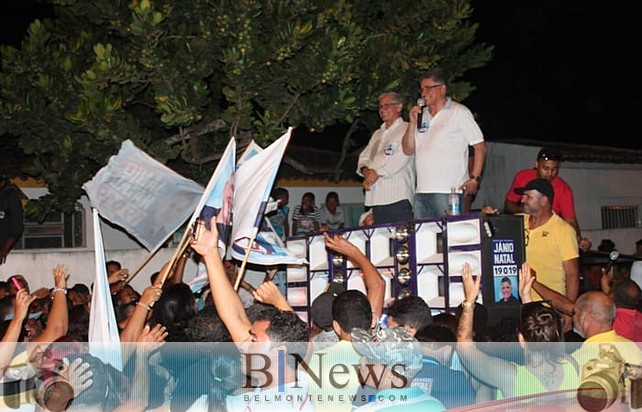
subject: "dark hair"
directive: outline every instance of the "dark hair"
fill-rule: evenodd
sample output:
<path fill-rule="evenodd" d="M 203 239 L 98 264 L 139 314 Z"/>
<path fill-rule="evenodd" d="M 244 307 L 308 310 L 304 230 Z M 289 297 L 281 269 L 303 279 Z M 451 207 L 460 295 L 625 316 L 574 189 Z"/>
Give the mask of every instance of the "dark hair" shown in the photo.
<path fill-rule="evenodd" d="M 519 331 L 525 340 L 532 343 L 559 342 L 563 342 L 563 333 L 561 325 L 561 319 L 555 310 L 551 306 L 546 306 L 541 302 L 532 302 L 527 304 L 523 304 L 520 308 L 519 327 Z"/>
<path fill-rule="evenodd" d="M 456 336 L 450 327 L 443 325 L 432 324 L 421 327 L 417 330 L 414 337 L 420 342 L 432 342 L 443 343 L 443 345 L 437 345 L 440 347 L 448 345 L 454 347 L 456 340 Z"/>
<path fill-rule="evenodd" d="M 255 304 L 248 308 L 251 322 L 264 321 L 269 321 L 269 325 L 265 331 L 266 334 L 273 343 L 284 344 L 287 348 L 288 353 L 294 356 L 286 356 L 286 363 L 292 368 L 296 367 L 296 362 L 294 355 L 303 358 L 306 354 L 309 337 L 309 330 L 308 326 L 296 313 L 289 311 L 283 311 L 272 306 L 261 304 Z"/>
<path fill-rule="evenodd" d="M 105 262 L 105 266 L 107 267 L 111 265 L 115 265 L 119 270 L 122 269 L 121 263 L 117 261 L 113 260 L 112 260 Z"/>
<path fill-rule="evenodd" d="M 623 278 L 615 281 L 612 287 L 613 300 L 616 307 L 630 309 L 637 309 L 641 295 L 641 290 L 638 284 L 629 278 Z"/>
<path fill-rule="evenodd" d="M 337 203 L 339 202 L 339 198 L 338 193 L 334 191 L 331 191 L 327 193 L 325 201 L 326 201 L 326 204 L 330 199 L 334 199 L 338 202 Z"/>
<path fill-rule="evenodd" d="M 276 200 L 284 196 L 289 196 L 289 191 L 286 189 L 282 187 L 278 187 L 274 189 L 273 189 L 271 193 L 271 197 Z"/>
<path fill-rule="evenodd" d="M 68 325 L 67 334 L 71 336 L 80 342 L 88 342 L 89 324 L 90 316 L 85 306 L 81 305 L 69 307 L 68 314 Z"/>
<path fill-rule="evenodd" d="M 72 290 L 82 295 L 86 296 L 90 295 L 90 290 L 88 286 L 82 283 L 77 283 L 69 290 Z"/>
<path fill-rule="evenodd" d="M 615 248 L 615 243 L 610 239 L 602 239 L 600 243 L 597 248 L 598 251 L 603 252 L 609 252 L 613 251 L 616 247 Z"/>
<path fill-rule="evenodd" d="M 232 339 L 227 329 L 222 322 L 218 314 L 214 305 L 208 305 L 200 311 L 192 318 L 188 322 L 185 332 L 192 342 L 232 342 Z"/>
<path fill-rule="evenodd" d="M 302 200 L 306 198 L 311 198 L 314 202 L 315 200 L 315 196 L 313 192 L 305 192 L 302 196 Z"/>
<path fill-rule="evenodd" d="M 241 386 L 243 377 L 240 359 L 240 355 L 235 345 L 227 344 L 223 350 L 217 350 L 215 355 L 211 357 L 209 370 L 213 381 L 208 393 L 208 412 L 227 412 L 226 397 L 231 394 Z"/>
<path fill-rule="evenodd" d="M 372 323 L 372 308 L 367 296 L 358 290 L 351 289 L 340 293 L 334 300 L 332 306 L 332 314 L 333 318 L 339 325 L 344 332 L 351 333 L 354 328 L 360 328 L 366 330 L 370 330 Z"/>
<path fill-rule="evenodd" d="M 488 333 L 488 309 L 482 304 L 476 301 L 474 311 L 473 326 L 473 330 L 475 334 L 474 339 L 476 341 L 485 341 Z M 461 305 L 455 309 L 455 314 L 457 318 L 458 322 L 461 315 L 462 309 Z"/>
<path fill-rule="evenodd" d="M 423 298 L 415 295 L 411 295 L 397 300 L 388 308 L 387 312 L 388 316 L 393 317 L 395 322 L 402 326 L 406 325 L 414 328 L 417 330 L 425 326 L 432 324 L 433 320 L 430 308 Z"/>
<path fill-rule="evenodd" d="M 418 81 L 420 85 L 422 81 L 426 79 L 431 79 L 440 84 L 446 84 L 446 80 L 442 72 L 438 70 L 433 70 L 435 71 L 430 71 L 425 73 L 420 76 Z"/>
<path fill-rule="evenodd" d="M 507 283 L 512 284 L 511 279 L 505 276 L 501 279 L 500 283 L 509 282 Z"/>
<path fill-rule="evenodd" d="M 160 298 L 153 307 L 151 316 L 152 324 L 160 324 L 166 326 L 168 333 L 167 341 L 175 341 L 178 336 L 184 334 L 184 329 L 190 319 L 196 315 L 196 299 L 189 286 L 184 283 L 172 284 L 164 290 Z"/>
<path fill-rule="evenodd" d="M 98 358 L 93 356 L 88 353 L 72 355 L 66 356 L 70 364 L 77 358 L 81 358 L 82 362 L 90 365 L 89 370 L 93 372 L 92 378 L 93 382 L 88 388 L 73 398 L 69 410 L 78 410 L 97 407 L 101 407 L 102 410 L 112 410 L 123 404 L 127 397 L 128 391 L 128 380 L 126 376 L 111 365 L 105 363 Z"/>

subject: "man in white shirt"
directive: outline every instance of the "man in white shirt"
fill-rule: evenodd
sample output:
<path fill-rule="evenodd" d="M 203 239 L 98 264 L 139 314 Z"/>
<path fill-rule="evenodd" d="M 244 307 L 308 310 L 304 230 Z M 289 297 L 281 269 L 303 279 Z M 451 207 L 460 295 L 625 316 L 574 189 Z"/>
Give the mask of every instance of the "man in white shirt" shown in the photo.
<path fill-rule="evenodd" d="M 374 132 L 368 144 L 360 154 L 358 162 L 357 173 L 364 177 L 363 186 L 365 190 L 365 206 L 372 208 L 375 224 L 386 223 L 392 223 L 413 220 L 412 201 L 414 194 L 414 156 L 404 154 L 402 147 L 402 140 L 408 125 L 401 116 L 403 108 L 403 100 L 400 93 L 390 91 L 382 93 L 379 97 L 379 114 L 384 123 Z"/>

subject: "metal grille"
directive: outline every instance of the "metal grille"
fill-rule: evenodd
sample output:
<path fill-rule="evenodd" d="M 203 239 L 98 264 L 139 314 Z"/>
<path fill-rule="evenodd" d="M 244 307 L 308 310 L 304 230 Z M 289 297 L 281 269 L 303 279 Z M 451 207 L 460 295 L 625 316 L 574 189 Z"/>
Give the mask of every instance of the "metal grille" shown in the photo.
<path fill-rule="evenodd" d="M 638 219 L 638 206 L 601 206 L 602 227 L 603 229 L 622 228 L 635 227 Z"/>

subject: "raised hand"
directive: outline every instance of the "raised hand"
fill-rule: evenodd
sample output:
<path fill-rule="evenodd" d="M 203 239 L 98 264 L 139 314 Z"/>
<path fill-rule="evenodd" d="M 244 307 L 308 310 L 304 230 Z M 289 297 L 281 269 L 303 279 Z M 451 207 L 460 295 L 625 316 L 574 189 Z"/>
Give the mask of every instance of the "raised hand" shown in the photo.
<path fill-rule="evenodd" d="M 191 239 L 190 244 L 192 249 L 203 256 L 212 253 L 218 254 L 218 240 L 219 236 L 216 224 L 216 216 L 213 216 L 210 221 L 210 230 L 207 229 L 203 221 L 199 220 L 194 223 L 198 225 L 195 231 L 196 236 Z"/>
<path fill-rule="evenodd" d="M 292 309 L 286 299 L 282 294 L 274 282 L 270 281 L 266 281 L 261 283 L 258 288 L 252 291 L 255 300 L 264 303 L 269 304 L 279 309 L 284 310 L 292 310 Z"/>
<path fill-rule="evenodd" d="M 30 305 L 37 297 L 29 294 L 26 289 L 19 289 L 16 295 L 14 304 L 15 308 L 14 317 L 18 319 L 24 320 L 28 313 L 28 309 Z"/>
<path fill-rule="evenodd" d="M 353 257 L 357 253 L 361 253 L 359 249 L 356 246 L 339 234 L 331 235 L 327 233 L 324 233 L 325 241 L 325 246 L 329 249 L 336 252 L 348 257 Z"/>
<path fill-rule="evenodd" d="M 531 269 L 529 264 L 525 261 L 522 265 L 519 271 L 519 293 L 522 303 L 527 303 L 532 302 L 532 297 L 531 292 L 533 283 L 536 277 Z"/>
<path fill-rule="evenodd" d="M 465 301 L 470 302 L 475 302 L 479 293 L 480 289 L 481 276 L 479 275 L 475 278 L 473 278 L 472 269 L 471 265 L 467 262 L 465 262 L 462 267 L 462 277 L 465 297 Z"/>

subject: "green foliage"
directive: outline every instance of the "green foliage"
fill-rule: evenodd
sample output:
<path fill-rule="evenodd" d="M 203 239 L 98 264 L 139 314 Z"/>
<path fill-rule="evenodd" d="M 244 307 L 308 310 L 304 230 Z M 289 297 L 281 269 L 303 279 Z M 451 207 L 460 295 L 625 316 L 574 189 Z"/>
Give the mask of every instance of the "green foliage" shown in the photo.
<path fill-rule="evenodd" d="M 406 96 L 410 105 L 417 95 L 416 78 L 425 70 L 441 68 L 450 76 L 449 92 L 460 101 L 473 91 L 472 85 L 458 81 L 467 70 L 485 65 L 492 55 L 490 46 L 474 43 L 475 25 L 469 21 L 472 12 L 468 0 L 380 1 L 312 0 L 133 0 L 129 2 L 122 0 L 53 0 L 56 18 L 33 22 L 20 48 L 2 47 L 2 71 L 0 75 L 0 134 L 14 138 L 30 161 L 23 171 L 43 176 L 52 194 L 42 203 L 42 207 L 70 211 L 82 192 L 81 188 L 118 150 L 123 140 L 130 139 L 161 161 L 175 165 L 182 163 L 181 172 L 204 182 L 216 164 L 215 160 L 230 137 L 251 138 L 264 145 L 276 139 L 289 125 L 319 132 L 337 123 L 370 128 L 376 123 L 377 96 L 386 89 L 396 89 Z M 223 127 L 210 127 L 223 119 Z"/>

